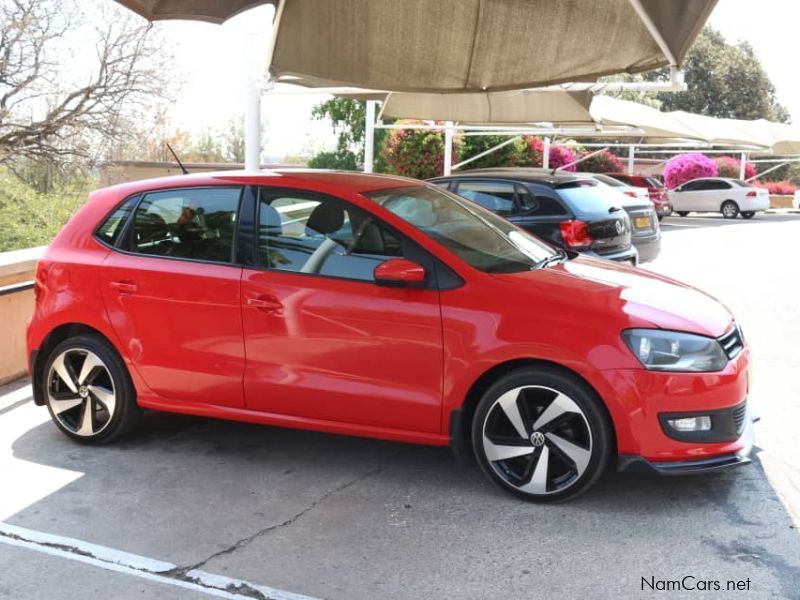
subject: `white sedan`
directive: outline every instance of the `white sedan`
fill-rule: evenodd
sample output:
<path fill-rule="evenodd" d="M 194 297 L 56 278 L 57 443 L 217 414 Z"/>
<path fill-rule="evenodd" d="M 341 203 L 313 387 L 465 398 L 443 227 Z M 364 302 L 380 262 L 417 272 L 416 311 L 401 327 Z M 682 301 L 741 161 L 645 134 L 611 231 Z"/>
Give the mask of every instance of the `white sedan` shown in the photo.
<path fill-rule="evenodd" d="M 765 189 L 756 187 L 746 182 L 730 178 L 702 178 L 689 181 L 668 192 L 674 211 L 681 216 L 685 216 L 690 212 L 719 212 L 726 218 L 734 219 L 739 215 L 746 219 L 752 218 L 757 212 L 763 212 L 770 207 L 769 192 Z"/>

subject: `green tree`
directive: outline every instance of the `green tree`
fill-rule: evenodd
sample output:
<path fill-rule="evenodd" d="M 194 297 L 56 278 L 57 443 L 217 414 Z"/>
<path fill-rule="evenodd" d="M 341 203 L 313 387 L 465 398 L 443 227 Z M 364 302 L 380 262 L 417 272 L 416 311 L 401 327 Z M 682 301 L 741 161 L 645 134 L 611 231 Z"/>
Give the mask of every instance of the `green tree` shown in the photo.
<path fill-rule="evenodd" d="M 688 92 L 658 92 L 655 96 L 664 111 L 680 110 L 709 116 L 750 120 L 762 118 L 785 123 L 791 119 L 788 110 L 777 101 L 775 88 L 750 44 L 745 41 L 732 44 L 727 43 L 721 33 L 707 26 L 687 54 L 684 69 Z M 650 81 L 668 80 L 669 76 L 668 68 L 645 74 Z"/>
<path fill-rule="evenodd" d="M 465 165 L 464 169 L 473 169 L 497 167 L 510 167 L 522 165 L 525 161 L 527 154 L 526 144 L 523 140 L 519 139 L 496 150 L 485 156 Z M 497 135 L 461 136 L 461 156 L 466 160 L 509 140 L 509 136 Z"/>
<path fill-rule="evenodd" d="M 317 104 L 312 110 L 312 117 L 316 119 L 329 119 L 337 136 L 337 143 L 336 150 L 332 152 L 323 152 L 318 161 L 315 156 L 309 161 L 309 165 L 316 164 L 325 164 L 325 168 L 348 169 L 352 170 L 363 163 L 365 140 L 366 110 L 366 102 L 345 98 L 337 97 Z M 383 173 L 386 169 L 382 151 L 387 135 L 387 130 L 376 129 L 374 137 L 374 151 L 375 161 L 374 170 Z"/>

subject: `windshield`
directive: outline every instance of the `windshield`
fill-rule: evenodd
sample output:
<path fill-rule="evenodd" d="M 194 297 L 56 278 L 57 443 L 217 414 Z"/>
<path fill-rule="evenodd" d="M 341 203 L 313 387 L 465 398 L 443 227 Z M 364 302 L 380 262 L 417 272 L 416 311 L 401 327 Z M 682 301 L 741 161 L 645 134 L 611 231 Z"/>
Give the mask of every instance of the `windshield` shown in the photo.
<path fill-rule="evenodd" d="M 529 270 L 543 261 L 560 254 L 553 248 L 501 218 L 449 192 L 433 186 L 415 186 L 407 188 L 382 190 L 364 195 L 412 225 L 455 254 L 471 266 L 484 272 L 505 273 Z"/>

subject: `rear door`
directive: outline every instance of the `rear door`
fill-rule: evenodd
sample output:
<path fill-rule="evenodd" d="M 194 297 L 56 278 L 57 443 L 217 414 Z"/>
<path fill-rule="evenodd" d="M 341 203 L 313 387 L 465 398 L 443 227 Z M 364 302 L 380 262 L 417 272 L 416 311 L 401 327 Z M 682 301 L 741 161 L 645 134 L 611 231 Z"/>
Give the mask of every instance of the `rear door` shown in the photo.
<path fill-rule="evenodd" d="M 465 198 L 472 201 L 502 217 L 509 218 L 519 214 L 520 208 L 517 196 L 517 185 L 513 182 L 509 181 L 485 179 L 465 180 L 455 180 L 455 192 Z"/>
<path fill-rule="evenodd" d="M 732 187 L 730 183 L 724 180 L 708 179 L 703 182 L 704 184 L 701 192 L 698 192 L 699 200 L 699 206 L 698 210 L 709 212 L 719 212 L 724 201 L 728 199 L 732 199 L 731 189 Z"/>
<path fill-rule="evenodd" d="M 518 189 L 518 197 L 521 208 L 519 214 L 512 216 L 509 220 L 543 239 L 559 244 L 563 244 L 560 228 L 560 223 L 572 217 L 552 189 L 546 186 L 534 184 L 530 184 Z"/>
<path fill-rule="evenodd" d="M 673 191 L 670 195 L 674 210 L 679 211 L 696 211 L 703 210 L 702 197 L 702 190 L 704 186 L 704 181 L 689 181 Z"/>
<path fill-rule="evenodd" d="M 164 399 L 237 407 L 243 407 L 242 379 L 244 370 L 244 348 L 240 300 L 241 268 L 233 262 L 233 243 L 242 187 L 212 187 L 208 188 L 179 188 L 147 193 L 141 197 L 116 249 L 108 254 L 100 271 L 100 287 L 112 325 L 137 370 L 150 388 Z"/>

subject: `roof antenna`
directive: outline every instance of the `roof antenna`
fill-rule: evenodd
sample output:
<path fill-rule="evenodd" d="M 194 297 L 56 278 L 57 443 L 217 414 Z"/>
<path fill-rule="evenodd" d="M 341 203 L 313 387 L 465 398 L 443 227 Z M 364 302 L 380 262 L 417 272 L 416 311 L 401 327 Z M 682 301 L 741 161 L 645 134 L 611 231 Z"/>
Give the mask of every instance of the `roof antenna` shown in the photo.
<path fill-rule="evenodd" d="M 189 174 L 189 172 L 180 160 L 176 153 L 168 142 L 165 142 L 168 149 L 174 158 L 181 170 L 183 174 Z"/>

